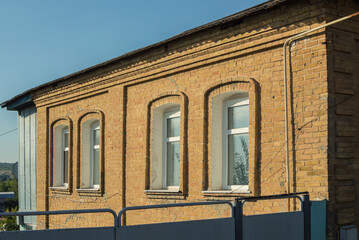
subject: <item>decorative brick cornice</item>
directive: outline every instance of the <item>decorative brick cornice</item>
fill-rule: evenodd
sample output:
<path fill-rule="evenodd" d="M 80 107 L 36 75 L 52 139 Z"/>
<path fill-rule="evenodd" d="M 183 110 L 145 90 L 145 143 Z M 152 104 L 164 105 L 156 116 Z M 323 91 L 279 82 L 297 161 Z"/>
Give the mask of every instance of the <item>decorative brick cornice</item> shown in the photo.
<path fill-rule="evenodd" d="M 121 84 L 126 84 L 129 82 L 139 82 L 154 79 L 167 74 L 172 74 L 177 71 L 181 71 L 218 61 L 222 61 L 245 54 L 249 54 L 252 52 L 260 51 L 268 48 L 279 47 L 286 38 L 292 35 L 292 32 L 285 28 L 279 30 L 275 29 L 267 30 L 248 36 L 243 37 L 239 39 L 223 41 L 222 43 L 218 44 L 207 42 L 201 46 L 197 46 L 186 51 L 179 56 L 175 54 L 167 56 L 165 60 L 149 63 L 153 57 L 149 57 L 149 59 L 142 59 L 136 64 L 130 64 L 125 67 L 93 73 L 89 76 L 79 78 L 71 84 L 64 85 L 51 90 L 44 90 L 38 93 L 34 96 L 35 104 L 44 104 L 44 102 L 50 102 L 57 98 L 81 92 L 96 88 L 107 88 L 114 85 Z M 262 40 L 267 37 L 270 40 Z"/>

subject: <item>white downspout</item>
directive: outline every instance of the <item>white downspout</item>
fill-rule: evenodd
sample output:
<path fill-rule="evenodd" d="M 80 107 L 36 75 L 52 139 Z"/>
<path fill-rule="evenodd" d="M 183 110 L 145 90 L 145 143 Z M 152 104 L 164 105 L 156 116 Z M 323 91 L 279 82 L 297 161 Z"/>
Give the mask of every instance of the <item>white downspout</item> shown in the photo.
<path fill-rule="evenodd" d="M 286 173 L 287 189 L 287 193 L 290 193 L 290 186 L 289 165 L 289 157 L 288 126 L 288 107 L 287 86 L 287 63 L 286 65 L 287 59 L 287 47 L 288 45 L 290 49 L 290 44 L 295 40 L 305 36 L 322 28 L 324 28 L 351 18 L 355 16 L 359 15 L 359 11 L 355 13 L 347 16 L 333 21 L 328 23 L 312 29 L 301 33 L 289 38 L 285 42 L 283 46 L 284 68 L 284 97 L 285 97 L 284 101 L 285 107 L 285 132 L 286 154 Z M 288 211 L 290 211 L 290 199 L 288 199 Z"/>

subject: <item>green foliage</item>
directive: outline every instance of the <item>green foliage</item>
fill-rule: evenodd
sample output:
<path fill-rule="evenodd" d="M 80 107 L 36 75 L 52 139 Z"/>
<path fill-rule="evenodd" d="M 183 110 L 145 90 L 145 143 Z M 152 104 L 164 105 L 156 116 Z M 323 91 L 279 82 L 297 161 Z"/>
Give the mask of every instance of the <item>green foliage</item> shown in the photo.
<path fill-rule="evenodd" d="M 239 152 L 234 153 L 235 157 L 234 166 L 234 171 L 235 173 L 233 177 L 233 181 L 234 185 L 248 185 L 249 180 L 248 179 L 248 163 L 249 159 L 248 152 L 248 144 L 245 138 L 244 137 L 240 137 L 240 142 L 242 150 L 243 148 L 243 153 L 237 153 Z"/>
<path fill-rule="evenodd" d="M 13 178 L 13 177 L 10 171 L 6 170 L 0 170 L 0 181 L 5 181 L 14 179 Z"/>
<path fill-rule="evenodd" d="M 19 227 L 16 222 L 16 217 L 3 217 L 5 218 L 0 218 L 0 231 L 12 231 L 19 230 Z M 16 207 L 14 208 L 6 209 L 6 212 L 17 212 L 18 210 L 18 208 Z"/>
<path fill-rule="evenodd" d="M 10 198 L 5 200 L 4 204 L 5 208 L 3 209 L 10 211 L 11 211 L 11 209 L 19 208 L 18 207 L 18 198 L 17 196 L 14 198 Z"/>
<path fill-rule="evenodd" d="M 17 197 L 18 191 L 18 182 L 16 178 L 11 179 L 13 180 L 0 181 L 0 192 L 14 192 Z"/>
<path fill-rule="evenodd" d="M 18 210 L 18 183 L 17 179 L 13 176 L 11 172 L 13 165 L 14 164 L 8 163 L 0 163 L 0 192 L 14 192 L 15 194 L 15 198 L 5 200 L 4 204 L 5 206 L 5 212 L 17 212 Z M 16 217 L 2 217 L 4 218 L 0 218 L 0 231 L 10 231 L 19 230 L 19 227 L 16 222 Z"/>
<path fill-rule="evenodd" d="M 19 230 L 19 227 L 16 222 L 16 217 L 2 217 L 4 218 L 0 218 L 0 231 L 12 231 Z M 5 212 L 17 212 L 18 210 L 18 198 L 16 197 L 12 199 L 8 199 L 4 202 L 5 208 Z"/>
<path fill-rule="evenodd" d="M 16 178 L 13 174 L 15 169 L 13 168 L 17 167 L 17 163 L 4 163 L 0 162 L 0 182 L 5 181 L 11 180 L 15 178 Z"/>

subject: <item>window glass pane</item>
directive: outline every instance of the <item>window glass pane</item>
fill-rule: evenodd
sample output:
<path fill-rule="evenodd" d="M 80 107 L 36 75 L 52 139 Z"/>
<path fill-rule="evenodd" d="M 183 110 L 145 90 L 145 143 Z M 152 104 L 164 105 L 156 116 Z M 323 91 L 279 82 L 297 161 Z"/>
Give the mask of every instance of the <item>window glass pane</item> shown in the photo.
<path fill-rule="evenodd" d="M 228 138 L 228 185 L 248 185 L 248 134 L 239 134 L 235 135 L 229 135 Z"/>
<path fill-rule="evenodd" d="M 98 129 L 94 130 L 93 129 L 94 139 L 94 145 L 100 145 L 100 130 Z"/>
<path fill-rule="evenodd" d="M 176 117 L 174 118 L 168 118 L 167 121 L 167 137 L 176 137 L 180 135 L 180 117 Z"/>
<path fill-rule="evenodd" d="M 180 147 L 179 142 L 168 142 L 167 145 L 167 186 L 179 186 L 180 176 Z"/>
<path fill-rule="evenodd" d="M 69 138 L 68 139 L 69 135 L 68 133 L 64 133 L 63 138 L 64 136 L 64 148 L 68 148 L 69 146 L 69 140 L 68 142 Z"/>
<path fill-rule="evenodd" d="M 244 106 L 229 107 L 228 110 L 228 129 L 242 128 L 250 126 L 249 125 L 249 105 L 242 105 Z"/>
<path fill-rule="evenodd" d="M 99 157 L 100 149 L 93 149 L 93 185 L 98 185 L 100 181 L 99 180 L 99 174 L 100 176 L 99 171 L 100 171 L 99 166 Z"/>
<path fill-rule="evenodd" d="M 63 154 L 64 154 L 63 171 L 63 183 L 68 183 L 68 151 L 64 151 Z"/>

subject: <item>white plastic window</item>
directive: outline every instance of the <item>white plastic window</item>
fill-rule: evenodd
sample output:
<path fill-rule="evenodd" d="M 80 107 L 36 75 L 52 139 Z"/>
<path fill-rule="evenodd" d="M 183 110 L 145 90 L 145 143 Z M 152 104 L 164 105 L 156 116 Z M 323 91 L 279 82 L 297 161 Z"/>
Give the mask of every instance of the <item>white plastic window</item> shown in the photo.
<path fill-rule="evenodd" d="M 164 132 L 163 145 L 164 143 L 163 150 L 164 148 L 163 157 L 163 182 L 164 188 L 171 189 L 169 188 L 178 187 L 180 182 L 180 111 L 173 112 L 165 113 L 164 122 Z"/>
<path fill-rule="evenodd" d="M 62 159 L 61 163 L 62 175 L 62 182 L 63 186 L 68 186 L 68 173 L 69 155 L 69 130 L 66 126 L 62 131 Z"/>
<path fill-rule="evenodd" d="M 66 125 L 59 125 L 54 128 L 53 151 L 53 182 L 51 187 L 68 187 L 69 177 L 68 173 L 69 165 L 69 152 L 70 148 L 69 143 L 69 127 Z"/>
<path fill-rule="evenodd" d="M 81 168 L 82 168 L 81 173 L 81 189 L 100 189 L 100 151 L 101 147 L 100 142 L 101 135 L 100 128 L 100 121 L 96 119 L 91 119 L 83 123 L 82 129 L 82 152 L 81 159 L 82 163 Z"/>
<path fill-rule="evenodd" d="M 237 190 L 248 190 L 248 153 L 249 109 L 249 101 L 247 98 L 241 99 L 226 100 L 223 115 L 224 116 L 223 123 L 224 127 L 223 132 L 223 177 L 222 182 L 224 185 L 224 189 Z"/>
<path fill-rule="evenodd" d="M 100 180 L 100 125 L 98 121 L 97 121 L 91 125 L 91 157 L 90 166 L 91 166 L 90 170 L 91 172 L 90 176 L 90 181 L 93 188 L 99 188 Z"/>

